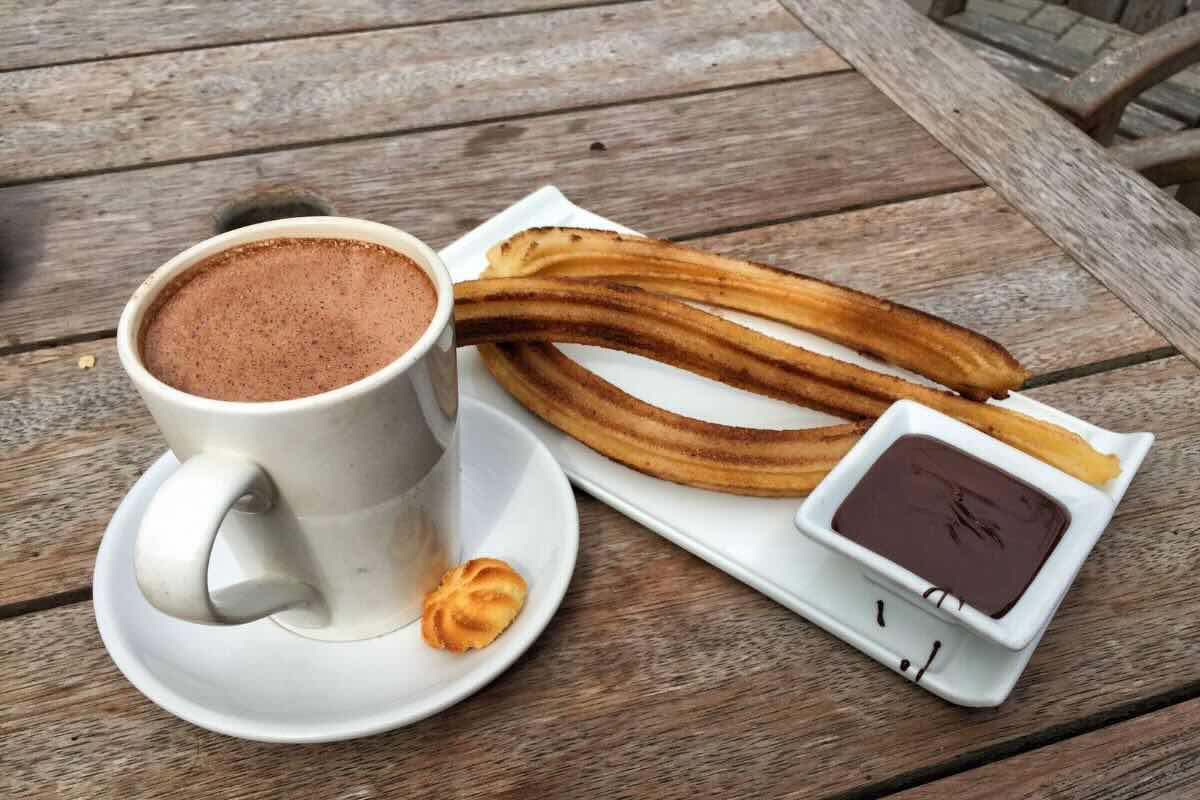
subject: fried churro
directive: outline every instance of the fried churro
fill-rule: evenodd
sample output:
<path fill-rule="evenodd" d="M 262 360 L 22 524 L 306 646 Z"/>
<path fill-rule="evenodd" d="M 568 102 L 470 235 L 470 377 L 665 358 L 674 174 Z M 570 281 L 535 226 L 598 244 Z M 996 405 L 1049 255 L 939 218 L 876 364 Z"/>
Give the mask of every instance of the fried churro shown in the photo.
<path fill-rule="evenodd" d="M 573 361 L 549 343 L 485 344 L 478 346 L 484 363 L 496 380 L 525 407 L 556 427 L 604 455 L 643 473 L 680 483 L 735 494 L 763 496 L 796 496 L 808 493 L 852 446 L 869 424 L 864 421 L 806 429 L 770 430 L 721 425 L 679 415 L 640 401 Z"/>
<path fill-rule="evenodd" d="M 675 300 L 628 286 L 559 278 L 500 278 L 459 283 L 456 287 L 456 327 L 460 345 L 512 342 L 571 342 L 612 348 L 658 360 L 746 390 L 857 420 L 877 418 L 894 400 L 912 399 L 949 415 L 1089 483 L 1101 484 L 1120 472 L 1117 457 L 1097 452 L 1081 437 L 1058 426 L 998 406 L 971 401 L 947 392 L 884 375 L 783 342 Z"/>
<path fill-rule="evenodd" d="M 986 337 L 932 315 L 841 286 L 761 264 L 717 255 L 670 242 L 598 230 L 569 228 L 535 228 L 518 233 L 488 251 L 489 266 L 482 278 L 541 276 L 612 281 L 683 299 L 732 309 L 783 322 L 911 370 L 971 398 L 1002 397 L 1023 383 L 1028 374 L 1004 348 Z"/>

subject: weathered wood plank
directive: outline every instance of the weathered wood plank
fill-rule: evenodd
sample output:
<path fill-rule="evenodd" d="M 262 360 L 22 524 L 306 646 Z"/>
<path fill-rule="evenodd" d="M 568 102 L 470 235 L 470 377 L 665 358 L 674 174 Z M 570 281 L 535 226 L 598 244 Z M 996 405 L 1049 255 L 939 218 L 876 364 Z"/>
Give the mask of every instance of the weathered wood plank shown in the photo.
<path fill-rule="evenodd" d="M 1200 778 L 1200 700 L 1192 700 L 1134 719 L 892 796 L 892 800 L 935 800 L 941 798 L 970 797 L 976 800 L 1032 800 L 1049 797 L 1062 800 L 1108 797 L 1152 797 L 1158 800 L 1194 798 Z"/>
<path fill-rule="evenodd" d="M 1004 343 L 1034 372 L 1047 372 L 1160 347 L 1164 341 L 989 190 L 977 190 L 701 239 L 698 246 L 793 268 L 934 311 Z M 0 483 L 9 489 L 0 499 L 0 605 L 26 603 L 42 596 L 88 586 L 95 549 L 109 515 L 133 480 L 165 447 L 120 368 L 110 339 L 24 353 L 0 359 L 0 450 L 10 454 L 0 465 Z M 96 367 L 83 371 L 76 365 L 80 355 L 95 355 Z"/>
<path fill-rule="evenodd" d="M 173 254 L 212 234 L 216 210 L 251 189 L 283 185 L 305 185 L 328 197 L 339 213 L 395 224 L 440 247 L 540 185 L 555 182 L 573 199 L 627 224 L 672 236 L 881 202 L 977 184 L 979 179 L 861 77 L 847 73 L 806 80 L 497 124 L 438 131 L 1 189 L 0 203 L 0 346 L 114 328 L 121 307 L 144 276 Z"/>
<path fill-rule="evenodd" d="M 576 6 L 611 4 L 601 0 L 474 0 L 450 3 L 439 0 L 408 0 L 402 3 L 382 3 L 375 0 L 343 0 L 337 3 L 302 0 L 286 3 L 257 3 L 250 14 L 205 4 L 182 4 L 168 0 L 62 0 L 50 3 L 15 3 L 0 19 L 0 71 L 56 63 L 103 59 L 143 53 L 399 26 L 411 26 L 466 18 Z"/>
<path fill-rule="evenodd" d="M 1200 304 L 1200 219 L 1165 194 L 1106 155 L 1097 144 L 1030 95 L 981 62 L 951 36 L 897 0 L 861 0 L 855 4 L 822 3 L 817 0 L 779 0 L 817 33 L 1027 217 L 1155 328 L 1193 362 L 1200 365 Z"/>
<path fill-rule="evenodd" d="M 156 55 L 0 74 L 0 94 L 7 99 L 0 117 L 0 181 L 12 182 L 129 166 L 531 114 L 846 69 L 842 60 L 769 0 L 662 0 L 653 3 L 609 6 Z"/>
<path fill-rule="evenodd" d="M 1018 84 L 1042 101 L 1067 84 L 1069 78 L 1052 68 L 1040 65 L 955 31 L 955 38 L 979 57 L 1006 77 Z M 1180 130 L 1185 127 L 1185 123 L 1175 118 L 1160 113 L 1140 104 L 1132 104 L 1125 110 L 1118 131 L 1127 138 L 1138 139 L 1151 137 Z"/>
<path fill-rule="evenodd" d="M 1180 357 L 1042 388 L 1037 397 L 1117 428 L 1171 422 L 1120 514 L 1100 541 L 1009 702 L 997 710 L 971 711 L 951 706 L 917 689 L 763 597 L 582 495 L 582 536 L 578 569 L 561 610 L 533 649 L 480 694 L 436 717 L 391 734 L 348 743 L 292 748 L 257 744 L 211 735 L 166 715 L 137 694 L 108 662 L 95 631 L 90 603 L 0 620 L 0 733 L 6 746 L 3 778 L 16 790 L 78 796 L 162 797 L 185 791 L 194 798 L 258 797 L 342 793 L 464 797 L 647 796 L 827 796 L 956 759 L 986 757 L 987 749 L 1054 729 L 1197 680 L 1200 666 L 1194 657 L 1200 589 L 1188 575 L 1200 556 L 1200 511 L 1185 464 L 1200 452 L 1200 418 L 1194 414 L 1200 373 Z"/>

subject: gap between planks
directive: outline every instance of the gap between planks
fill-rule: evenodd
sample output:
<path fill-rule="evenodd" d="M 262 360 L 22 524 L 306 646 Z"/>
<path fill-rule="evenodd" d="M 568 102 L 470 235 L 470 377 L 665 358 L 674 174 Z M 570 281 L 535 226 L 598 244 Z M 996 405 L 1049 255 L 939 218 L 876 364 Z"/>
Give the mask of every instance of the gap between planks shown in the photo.
<path fill-rule="evenodd" d="M 75 344 L 112 338 L 116 336 L 116 328 L 107 328 L 96 331 L 86 332 L 36 341 L 25 342 L 0 347 L 0 358 L 41 349 L 50 349 Z"/>
<path fill-rule="evenodd" d="M 1172 346 L 1166 346 L 1076 366 L 1032 376 L 1022 385 L 1021 390 L 1027 390 L 1136 365 L 1147 363 L 1179 355 L 1178 349 Z"/>
<path fill-rule="evenodd" d="M 687 242 L 709 237 L 719 236 L 825 217 L 862 211 L 889 205 L 978 190 L 984 185 L 981 181 L 976 184 L 965 186 L 958 186 L 913 193 L 901 197 L 844 205 L 838 207 L 779 217 L 748 223 L 716 227 L 673 237 L 672 241 Z"/>
<path fill-rule="evenodd" d="M 14 618 L 33 613 L 91 601 L 92 597 L 92 588 L 90 584 L 84 587 L 8 604 L 0 606 L 0 620 Z"/>
<path fill-rule="evenodd" d="M 1022 755 L 1084 735 L 1112 725 L 1129 721 L 1200 697 L 1200 682 L 1190 682 L 1173 689 L 1093 714 L 1071 722 L 1058 725 L 969 753 L 939 765 L 935 765 L 890 778 L 860 789 L 833 795 L 827 800 L 877 800 L 987 765 Z"/>
<path fill-rule="evenodd" d="M 399 23 L 326 30 L 277 36 L 267 36 L 202 44 L 124 52 L 117 55 L 104 57 L 100 56 L 47 62 L 20 66 L 0 68 L 0 74 L 19 72 L 47 68 L 117 61 L 139 57 L 299 40 L 325 38 L 335 36 L 416 28 L 434 25 L 445 25 L 594 8 L 651 3 L 655 0 L 594 0 L 577 4 L 565 3 L 544 7 L 491 12 L 444 18 L 436 18 Z"/>

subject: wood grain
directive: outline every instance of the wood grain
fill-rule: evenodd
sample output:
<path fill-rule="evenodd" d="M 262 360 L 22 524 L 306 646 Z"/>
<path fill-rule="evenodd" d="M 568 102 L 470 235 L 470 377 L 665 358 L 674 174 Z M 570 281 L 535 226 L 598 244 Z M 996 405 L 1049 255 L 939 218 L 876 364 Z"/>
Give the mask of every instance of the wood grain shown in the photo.
<path fill-rule="evenodd" d="M 481 693 L 436 717 L 397 732 L 348 743 L 295 748 L 255 744 L 212 735 L 170 717 L 137 694 L 108 662 L 95 631 L 90 604 L 79 604 L 0 621 L 0 722 L 10 794 L 68 797 L 222 797 L 439 795 L 462 797 L 604 796 L 673 798 L 717 795 L 819 797 L 884 781 L 917 768 L 986 756 L 987 751 L 1197 681 L 1200 665 L 1194 657 L 1200 590 L 1188 577 L 1200 561 L 1200 511 L 1185 464 L 1200 453 L 1200 372 L 1180 357 L 1039 389 L 1036 396 L 1099 423 L 1127 429 L 1167 422 L 1153 456 L 1078 579 L 1011 699 L 998 710 L 958 709 L 918 690 L 770 601 L 588 498 L 580 495 L 583 534 L 577 571 L 561 611 L 529 653 Z"/>
<path fill-rule="evenodd" d="M 946 33 L 897 0 L 862 0 L 854 4 L 822 3 L 817 0 L 779 0 L 826 41 L 1052 239 L 1153 326 L 1194 363 L 1200 363 L 1200 257 L 1196 250 L 1200 237 L 1200 219 L 1144 179 L 1120 166 L 1076 128 L 981 62 Z"/>
<path fill-rule="evenodd" d="M 977 190 L 705 238 L 694 242 L 698 246 L 796 269 L 933 311 L 1003 342 L 1034 372 L 1050 372 L 1160 347 L 1164 341 L 989 190 Z M 0 464 L 0 484 L 11 488 L 6 499 L 0 495 L 0 606 L 27 603 L 47 594 L 76 590 L 89 584 L 94 551 L 108 518 L 132 481 L 165 448 L 118 363 L 111 339 L 29 352 L 0 359 L 0 449 L 11 455 Z M 95 355 L 95 368 L 81 371 L 76 362 L 81 355 Z"/>
<path fill-rule="evenodd" d="M 250 14 L 202 4 L 183 4 L 166 0 L 60 0 L 54 3 L 15 3 L 0 19 L 0 71 L 63 62 L 105 59 L 136 54 L 388 27 L 427 24 L 456 19 L 606 3 L 595 0 L 478 0 L 450 3 L 439 0 L 408 0 L 400 4 L 373 0 L 345 0 L 335 3 L 301 0 L 285 3 L 257 3 Z"/>
<path fill-rule="evenodd" d="M 1134 719 L 892 796 L 892 800 L 934 800 L 938 798 L 969 797 L 978 800 L 1032 800 L 1050 797 L 1061 800 L 1109 797 L 1152 797 L 1158 800 L 1194 798 L 1200 777 L 1200 700 L 1192 700 Z"/>
<path fill-rule="evenodd" d="M 138 165 L 510 117 L 846 69 L 844 62 L 769 0 L 662 0 L 653 3 L 609 6 L 182 52 L 0 74 L 0 93 L 8 99 L 0 116 L 0 181 L 13 182 Z"/>
<path fill-rule="evenodd" d="M 679 236 L 979 185 L 979 179 L 860 76 L 845 74 L 567 114 L 503 124 L 490 124 L 0 189 L 0 347 L 114 328 L 120 309 L 139 282 L 167 258 L 214 233 L 214 215 L 223 205 L 258 188 L 305 185 L 326 197 L 340 214 L 391 223 L 441 247 L 544 183 L 555 183 L 576 201 L 624 223 L 662 235 Z"/>

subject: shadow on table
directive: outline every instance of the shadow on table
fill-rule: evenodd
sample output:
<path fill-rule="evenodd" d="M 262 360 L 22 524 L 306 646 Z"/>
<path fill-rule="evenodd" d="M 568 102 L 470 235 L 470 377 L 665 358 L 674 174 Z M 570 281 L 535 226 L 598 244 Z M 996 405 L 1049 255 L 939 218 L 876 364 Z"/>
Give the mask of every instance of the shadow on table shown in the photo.
<path fill-rule="evenodd" d="M 35 186 L 22 186 L 0 191 L 0 301 L 9 299 L 16 294 L 16 290 L 30 278 L 36 266 L 44 256 L 46 211 L 44 207 L 40 189 Z M 0 330 L 0 337 L 4 337 L 4 332 Z"/>

